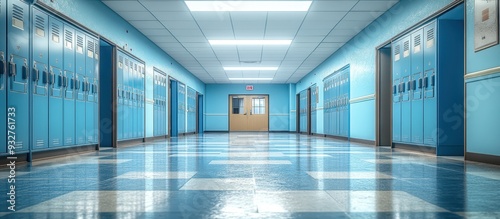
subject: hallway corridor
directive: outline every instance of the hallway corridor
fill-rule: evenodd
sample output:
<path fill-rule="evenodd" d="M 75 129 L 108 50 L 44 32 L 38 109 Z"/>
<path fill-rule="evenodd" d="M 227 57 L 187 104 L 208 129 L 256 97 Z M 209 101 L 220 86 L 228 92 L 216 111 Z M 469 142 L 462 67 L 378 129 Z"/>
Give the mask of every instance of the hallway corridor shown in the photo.
<path fill-rule="evenodd" d="M 3 201 L 4 209 L 0 214 L 6 218 L 463 218 L 500 218 L 500 170 L 498 166 L 461 161 L 462 157 L 454 158 L 429 156 L 412 152 L 396 151 L 386 147 L 375 147 L 320 137 L 281 133 L 210 133 L 200 136 L 194 135 L 146 143 L 139 145 L 115 149 L 103 148 L 98 152 L 84 154 L 38 162 L 16 166 L 16 213 L 6 213 L 7 202 Z M 1 169 L 2 194 L 7 194 L 8 169 Z"/>

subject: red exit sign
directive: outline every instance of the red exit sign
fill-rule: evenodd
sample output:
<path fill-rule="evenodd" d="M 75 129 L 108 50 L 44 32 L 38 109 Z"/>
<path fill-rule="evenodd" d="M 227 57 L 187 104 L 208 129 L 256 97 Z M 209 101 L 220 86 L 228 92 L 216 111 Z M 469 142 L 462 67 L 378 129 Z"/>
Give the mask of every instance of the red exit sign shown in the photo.
<path fill-rule="evenodd" d="M 252 85 L 246 85 L 246 90 L 249 91 L 253 91 L 254 90 L 254 86 Z"/>

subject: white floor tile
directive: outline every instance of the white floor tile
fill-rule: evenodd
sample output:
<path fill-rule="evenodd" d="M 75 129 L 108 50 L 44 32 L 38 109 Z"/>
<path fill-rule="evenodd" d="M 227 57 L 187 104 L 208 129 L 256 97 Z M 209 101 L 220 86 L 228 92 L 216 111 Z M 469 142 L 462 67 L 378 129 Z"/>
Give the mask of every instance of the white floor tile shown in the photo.
<path fill-rule="evenodd" d="M 129 172 L 124 174 L 123 174 L 116 177 L 116 178 L 137 179 L 189 179 L 193 177 L 196 173 L 197 172 Z"/>
<path fill-rule="evenodd" d="M 291 163 L 290 161 L 286 160 L 214 160 L 209 163 L 209 164 L 222 165 L 290 165 Z"/>
<path fill-rule="evenodd" d="M 343 211 L 356 212 L 445 212 L 448 211 L 414 196 L 402 191 L 327 191 L 336 201 Z"/>
<path fill-rule="evenodd" d="M 392 177 L 386 174 L 376 172 L 307 172 L 308 175 L 315 179 L 368 179 L 392 179 Z"/>
<path fill-rule="evenodd" d="M 192 178 L 185 184 L 179 190 L 213 190 L 217 191 L 244 190 L 255 190 L 255 182 L 253 178 Z"/>
<path fill-rule="evenodd" d="M 259 212 L 265 213 L 268 212 L 340 212 L 341 210 L 337 205 L 332 197 L 328 195 L 325 191 L 256 191 L 255 198 L 255 202 L 258 207 Z"/>

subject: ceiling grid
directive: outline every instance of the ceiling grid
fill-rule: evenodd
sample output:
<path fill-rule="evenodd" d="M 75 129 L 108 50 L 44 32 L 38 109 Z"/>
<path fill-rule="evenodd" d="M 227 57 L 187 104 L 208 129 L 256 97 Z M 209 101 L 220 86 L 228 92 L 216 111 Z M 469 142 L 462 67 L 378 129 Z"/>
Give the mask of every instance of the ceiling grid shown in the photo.
<path fill-rule="evenodd" d="M 191 11 L 183 0 L 100 0 L 136 28 L 194 75 L 206 83 L 239 83 L 243 81 L 233 81 L 228 79 L 236 77 L 255 78 L 270 78 L 264 83 L 295 83 L 314 69 L 373 21 L 399 1 L 397 0 L 314 0 L 307 11 Z M 290 45 L 211 45 L 208 40 L 292 40 Z M 239 66 L 258 67 L 268 67 L 275 66 L 280 68 L 272 71 L 255 70 L 247 71 L 226 71 L 223 67 L 241 67 Z M 257 83 L 262 82 L 257 80 L 248 82 Z"/>

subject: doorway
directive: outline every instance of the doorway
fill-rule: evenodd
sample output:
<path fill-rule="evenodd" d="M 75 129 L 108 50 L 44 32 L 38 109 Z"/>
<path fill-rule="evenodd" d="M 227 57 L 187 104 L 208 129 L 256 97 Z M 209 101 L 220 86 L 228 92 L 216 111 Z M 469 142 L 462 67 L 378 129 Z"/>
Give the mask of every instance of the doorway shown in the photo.
<path fill-rule="evenodd" d="M 229 95 L 229 123 L 230 131 L 269 131 L 269 97 L 266 95 Z"/>
<path fill-rule="evenodd" d="M 382 47 L 377 50 L 377 72 L 376 76 L 377 80 L 376 107 L 376 146 L 392 146 L 392 83 L 392 65 L 391 44 L 389 44 L 383 47 Z"/>

